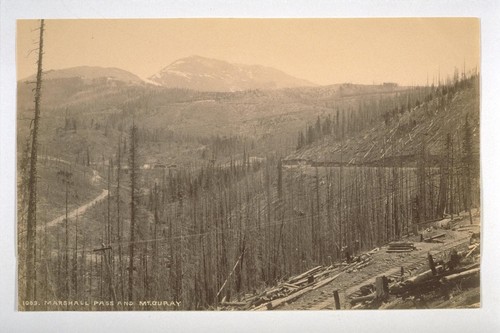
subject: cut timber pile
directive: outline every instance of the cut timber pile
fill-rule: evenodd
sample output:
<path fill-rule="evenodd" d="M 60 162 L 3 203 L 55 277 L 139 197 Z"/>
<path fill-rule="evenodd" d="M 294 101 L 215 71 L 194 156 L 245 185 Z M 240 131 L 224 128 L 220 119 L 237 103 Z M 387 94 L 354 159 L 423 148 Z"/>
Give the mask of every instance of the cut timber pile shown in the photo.
<path fill-rule="evenodd" d="M 254 310 L 271 310 L 281 305 L 294 300 L 306 293 L 326 285 L 333 281 L 342 274 L 342 270 L 330 266 L 326 267 L 318 266 L 313 269 L 291 278 L 286 282 L 281 283 L 276 287 L 266 291 L 251 302 L 250 307 L 255 306 Z"/>
<path fill-rule="evenodd" d="M 386 252 L 391 253 L 399 253 L 410 252 L 416 249 L 413 242 L 392 242 L 390 244 L 389 242 Z"/>
<path fill-rule="evenodd" d="M 355 258 L 353 263 L 349 264 L 348 266 L 344 267 L 344 269 L 347 273 L 356 272 L 370 264 L 372 260 L 371 254 L 367 253 Z"/>
<path fill-rule="evenodd" d="M 332 282 L 342 274 L 356 272 L 369 265 L 372 261 L 372 253 L 379 251 L 377 249 L 353 258 L 351 262 L 347 263 L 345 261 L 338 265 L 326 266 L 317 266 L 305 272 L 290 278 L 286 281 L 281 283 L 274 287 L 265 291 L 259 295 L 248 298 L 244 301 L 248 303 L 246 306 L 238 307 L 238 309 L 267 310 L 275 309 L 280 306 L 293 301 L 307 293 L 325 286 Z"/>

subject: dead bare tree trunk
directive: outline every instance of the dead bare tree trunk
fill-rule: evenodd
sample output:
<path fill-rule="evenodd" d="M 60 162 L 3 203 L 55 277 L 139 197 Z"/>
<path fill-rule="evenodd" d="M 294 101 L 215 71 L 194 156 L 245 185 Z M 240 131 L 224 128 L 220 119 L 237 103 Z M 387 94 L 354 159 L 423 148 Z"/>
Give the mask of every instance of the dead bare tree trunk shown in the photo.
<path fill-rule="evenodd" d="M 133 300 L 133 286 L 134 278 L 133 280 L 134 267 L 135 235 L 135 229 L 137 202 L 137 159 L 137 127 L 134 125 L 132 125 L 130 135 L 129 163 L 131 188 L 130 215 L 130 228 L 129 251 L 128 283 L 128 300 L 131 301 Z"/>
<path fill-rule="evenodd" d="M 35 92 L 35 112 L 33 122 L 32 135 L 29 180 L 28 186 L 29 194 L 28 208 L 27 227 L 27 240 L 26 263 L 26 300 L 31 300 L 35 299 L 36 277 L 36 233 L 37 189 L 37 157 L 38 135 L 40 116 L 41 89 L 42 87 L 42 70 L 44 19 L 42 19 L 40 23 L 39 52 L 37 65 L 37 78 Z"/>
<path fill-rule="evenodd" d="M 123 234 L 123 230 L 120 212 L 121 196 L 120 198 L 121 182 L 121 160 L 122 156 L 121 151 L 121 132 L 120 137 L 118 144 L 117 163 L 117 181 L 116 192 L 117 226 L 118 249 L 119 263 L 120 287 L 120 292 L 121 300 L 124 300 L 124 281 L 123 258 L 123 250 L 122 246 Z"/>
<path fill-rule="evenodd" d="M 67 173 L 66 172 L 64 181 L 65 183 L 65 244 L 64 242 L 65 250 L 65 297 L 69 297 L 70 292 L 69 281 L 69 250 L 68 217 L 68 194 L 69 188 L 68 190 L 69 180 L 69 173 Z"/>

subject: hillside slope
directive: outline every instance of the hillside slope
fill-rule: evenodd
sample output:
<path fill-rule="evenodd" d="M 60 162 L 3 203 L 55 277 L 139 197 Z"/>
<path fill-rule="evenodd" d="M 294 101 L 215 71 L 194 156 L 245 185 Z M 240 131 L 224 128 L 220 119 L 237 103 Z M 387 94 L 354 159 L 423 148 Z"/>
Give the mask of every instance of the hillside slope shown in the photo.
<path fill-rule="evenodd" d="M 306 124 L 314 121 L 317 116 L 331 113 L 334 107 L 353 108 L 360 103 L 370 103 L 404 92 L 404 88 L 393 89 L 381 86 L 368 86 L 347 84 L 321 87 L 303 87 L 268 90 L 252 90 L 233 92 L 206 92 L 184 89 L 167 88 L 150 85 L 129 84 L 122 81 L 96 80 L 84 80 L 80 76 L 55 79 L 47 79 L 44 83 L 42 106 L 41 144 L 55 153 L 74 159 L 74 154 L 82 156 L 88 149 L 97 159 L 115 153 L 120 131 L 128 128 L 133 118 L 138 126 L 159 134 L 169 140 L 145 144 L 145 155 L 151 154 L 158 155 L 154 160 L 163 159 L 161 155 L 170 163 L 177 164 L 199 158 L 205 146 L 195 141 L 215 136 L 239 136 L 256 142 L 256 155 L 280 150 L 280 154 L 288 154 L 295 146 L 296 132 Z M 18 85 L 18 139 L 26 137 L 32 115 L 32 84 L 22 80 Z"/>
<path fill-rule="evenodd" d="M 341 148 L 341 140 L 333 136 L 328 136 L 291 154 L 287 159 L 302 159 L 319 162 L 340 162 L 354 164 L 369 164 L 414 163 L 424 143 L 427 154 L 437 156 L 444 154 L 446 137 L 449 133 L 452 140 L 456 146 L 461 147 L 463 139 L 462 135 L 467 117 L 472 127 L 475 154 L 479 155 L 479 93 L 477 82 L 471 82 L 467 85 L 456 89 L 444 95 L 437 90 L 428 101 L 414 107 L 409 111 L 396 113 L 386 121 L 381 119 L 369 128 L 352 135 L 346 134 Z"/>

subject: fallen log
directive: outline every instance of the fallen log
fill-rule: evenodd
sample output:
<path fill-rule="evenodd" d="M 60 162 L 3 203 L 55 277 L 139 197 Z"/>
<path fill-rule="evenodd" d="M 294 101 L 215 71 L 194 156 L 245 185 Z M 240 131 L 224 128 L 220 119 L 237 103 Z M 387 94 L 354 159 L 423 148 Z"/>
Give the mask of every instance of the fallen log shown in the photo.
<path fill-rule="evenodd" d="M 465 226 L 461 226 L 456 229 L 456 231 L 471 231 L 470 229 L 478 228 L 481 226 L 479 225 L 463 225 Z"/>
<path fill-rule="evenodd" d="M 424 271 L 424 272 L 414 276 L 407 279 L 403 282 L 406 286 L 408 284 L 413 284 L 421 282 L 433 277 L 434 275 L 432 271 L 433 270 L 428 269 L 430 270 Z M 436 272 L 438 272 L 442 270 L 444 268 L 440 265 L 436 266 L 435 267 Z"/>
<path fill-rule="evenodd" d="M 361 263 L 354 267 L 354 269 L 358 269 L 358 270 L 363 268 L 367 266 L 371 263 L 371 260 Z"/>
<path fill-rule="evenodd" d="M 280 286 L 287 288 L 295 290 L 295 289 L 299 289 L 299 286 L 294 284 L 288 283 L 284 283 Z"/>
<path fill-rule="evenodd" d="M 428 293 L 434 293 L 438 290 L 443 286 L 438 277 L 432 277 L 432 278 L 419 282 L 419 283 L 402 286 L 398 288 L 391 288 L 390 294 L 399 297 L 405 298 L 411 296 L 420 296 L 424 295 Z"/>
<path fill-rule="evenodd" d="M 308 276 L 309 275 L 313 274 L 322 268 L 324 266 L 317 266 L 305 272 L 294 277 L 289 279 L 288 282 L 290 283 L 294 283 L 294 282 L 299 280 L 303 278 Z"/>
<path fill-rule="evenodd" d="M 462 251 L 458 251 L 457 254 L 460 257 L 466 257 L 472 251 L 473 252 L 479 249 L 480 249 L 480 245 L 478 244 L 475 245 L 473 245 L 466 250 Z M 475 246 L 477 245 L 477 247 Z"/>
<path fill-rule="evenodd" d="M 414 244 L 413 242 L 403 241 L 394 241 L 396 242 L 391 242 L 387 245 L 390 246 L 395 246 L 400 245 L 413 246 Z"/>
<path fill-rule="evenodd" d="M 387 249 L 413 249 L 415 248 L 414 244 L 407 244 L 409 245 L 403 244 L 398 244 L 394 245 L 389 245 L 388 244 Z"/>
<path fill-rule="evenodd" d="M 350 302 L 352 304 L 350 305 L 355 305 L 355 304 L 364 302 L 369 301 L 371 301 L 375 299 L 376 295 L 377 294 L 373 293 L 368 295 L 352 298 Z"/>
<path fill-rule="evenodd" d="M 261 298 L 257 298 L 251 302 L 250 302 L 248 307 L 247 308 L 257 307 L 269 301 L 269 299 L 265 297 L 259 297 Z"/>
<path fill-rule="evenodd" d="M 415 250 L 415 247 L 411 246 L 398 246 L 394 247 L 388 247 L 387 250 Z"/>
<path fill-rule="evenodd" d="M 468 270 L 463 272 L 446 276 L 441 279 L 441 282 L 444 283 L 448 283 L 454 281 L 458 279 L 466 278 L 480 273 L 480 268 L 476 268 L 474 269 Z"/>
<path fill-rule="evenodd" d="M 312 289 L 315 290 L 331 282 L 341 275 L 343 273 L 340 273 L 332 277 L 328 278 L 325 279 L 321 281 L 314 285 Z"/>
<path fill-rule="evenodd" d="M 327 270 L 314 275 L 314 280 L 316 280 L 321 277 L 338 271 L 337 269 L 330 269 L 332 270 Z M 295 285 L 299 285 L 299 286 L 306 283 L 310 283 L 308 281 L 309 277 L 306 277 L 294 282 L 293 284 Z M 348 265 L 346 268 L 341 271 L 344 271 L 349 267 Z"/>
<path fill-rule="evenodd" d="M 391 247 L 387 248 L 387 250 L 394 251 L 412 250 L 415 250 L 415 248 L 413 247 Z"/>
<path fill-rule="evenodd" d="M 261 307 L 265 307 L 268 302 L 279 299 L 283 297 L 283 290 L 286 296 L 287 291 L 290 292 L 297 292 L 310 285 L 312 283 L 308 282 L 312 278 L 314 282 L 319 278 L 326 275 L 340 271 L 332 266 L 328 266 L 326 270 L 312 276 L 311 273 L 320 270 L 324 266 L 318 266 L 310 270 L 294 277 L 290 278 L 289 281 L 294 281 L 294 283 L 284 282 L 273 288 L 269 290 L 265 291 L 260 295 L 252 297 L 253 299 L 249 306 L 254 306 L 255 304 L 257 310 Z M 298 277 L 301 277 L 301 280 L 297 280 Z"/>
<path fill-rule="evenodd" d="M 391 249 L 396 248 L 412 248 L 416 247 L 412 244 L 410 245 L 390 245 L 387 247 Z"/>
<path fill-rule="evenodd" d="M 265 291 L 263 296 L 268 296 L 273 294 L 281 290 L 281 287 L 279 286 L 277 287 L 275 287 L 269 290 Z"/>
<path fill-rule="evenodd" d="M 248 305 L 246 302 L 223 302 L 219 305 L 224 306 L 233 306 L 240 307 Z"/>
<path fill-rule="evenodd" d="M 416 246 L 410 245 L 395 245 L 391 246 L 386 247 L 390 249 L 405 248 L 413 248 Z"/>
<path fill-rule="evenodd" d="M 315 279 L 317 279 L 325 275 L 327 275 L 335 272 L 339 272 L 339 270 L 335 268 L 331 267 L 334 269 L 328 269 L 320 273 L 314 275 Z"/>
<path fill-rule="evenodd" d="M 313 286 L 310 286 L 291 294 L 286 297 L 274 300 L 259 306 L 253 309 L 255 311 L 259 311 L 267 309 L 270 310 L 274 309 L 279 306 L 287 302 L 293 301 L 294 300 L 304 294 L 312 290 Z"/>
<path fill-rule="evenodd" d="M 424 242 L 429 243 L 443 243 L 445 242 L 437 239 L 425 239 Z"/>
<path fill-rule="evenodd" d="M 253 296 L 246 297 L 244 300 L 247 305 L 247 307 L 250 307 L 257 304 L 260 299 L 260 296 L 258 295 L 251 295 Z"/>
<path fill-rule="evenodd" d="M 345 270 L 348 273 L 355 272 L 365 267 L 370 264 L 371 260 L 371 258 L 368 259 L 363 261 L 355 264 L 349 268 Z"/>
<path fill-rule="evenodd" d="M 358 264 L 357 262 L 353 263 L 352 263 L 342 269 L 342 271 L 347 271 L 352 270 L 352 268 Z"/>
<path fill-rule="evenodd" d="M 480 267 L 480 263 L 478 262 L 465 266 L 456 268 L 452 271 L 447 272 L 447 274 L 443 274 L 443 276 L 447 276 L 463 272 L 468 271 L 472 269 L 478 268 Z"/>
<path fill-rule="evenodd" d="M 413 249 L 399 249 L 389 250 L 389 249 L 385 251 L 388 253 L 402 253 L 411 252 L 415 250 Z"/>
<path fill-rule="evenodd" d="M 427 238 L 423 240 L 425 241 L 423 242 L 432 242 L 434 241 L 439 242 L 435 239 L 445 237 L 446 235 L 446 233 L 441 233 Z"/>
<path fill-rule="evenodd" d="M 475 247 L 474 245 L 472 249 L 470 249 L 470 250 L 465 256 L 465 258 L 469 257 L 475 250 L 479 248 L 479 245 L 475 245 Z"/>

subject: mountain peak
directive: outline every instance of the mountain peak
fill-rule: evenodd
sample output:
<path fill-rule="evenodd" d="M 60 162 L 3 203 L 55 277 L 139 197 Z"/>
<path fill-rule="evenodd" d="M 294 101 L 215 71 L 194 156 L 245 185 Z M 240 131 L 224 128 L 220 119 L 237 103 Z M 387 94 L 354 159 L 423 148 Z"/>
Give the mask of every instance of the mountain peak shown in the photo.
<path fill-rule="evenodd" d="M 305 86 L 313 86 L 314 84 L 308 81 L 296 78 L 274 68 L 255 65 L 246 65 L 230 63 L 226 61 L 195 55 L 176 60 L 156 74 L 150 77 L 149 80 L 165 87 L 171 87 L 184 88 L 203 91 L 236 91 L 256 89 L 272 89 Z"/>

